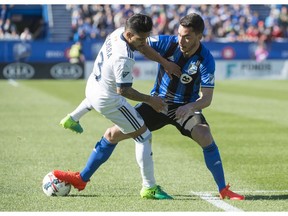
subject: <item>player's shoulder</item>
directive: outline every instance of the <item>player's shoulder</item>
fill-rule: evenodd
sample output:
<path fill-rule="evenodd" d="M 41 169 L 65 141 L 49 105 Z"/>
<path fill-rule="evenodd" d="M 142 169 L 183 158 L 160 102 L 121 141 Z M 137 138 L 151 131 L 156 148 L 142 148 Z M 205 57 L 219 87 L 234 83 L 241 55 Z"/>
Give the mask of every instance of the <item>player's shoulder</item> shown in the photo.
<path fill-rule="evenodd" d="M 166 43 L 172 41 L 176 42 L 177 40 L 177 36 L 171 35 L 152 35 L 154 36 L 149 36 L 148 38 L 148 42 L 150 43 L 154 43 L 161 42 Z"/>
<path fill-rule="evenodd" d="M 208 48 L 202 43 L 201 44 L 201 50 L 200 54 L 201 56 L 204 60 L 205 61 L 215 61 L 213 56 Z"/>
<path fill-rule="evenodd" d="M 201 45 L 201 56 L 202 54 L 204 58 L 205 56 L 208 57 L 213 57 L 210 51 L 206 46 L 206 44 L 205 46 L 202 42 Z"/>

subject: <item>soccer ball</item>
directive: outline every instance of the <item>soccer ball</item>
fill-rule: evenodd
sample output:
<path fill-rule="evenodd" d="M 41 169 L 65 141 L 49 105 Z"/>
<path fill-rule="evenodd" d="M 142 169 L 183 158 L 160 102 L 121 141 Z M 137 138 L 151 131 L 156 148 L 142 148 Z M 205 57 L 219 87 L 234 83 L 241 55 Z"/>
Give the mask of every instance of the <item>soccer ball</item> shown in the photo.
<path fill-rule="evenodd" d="M 71 189 L 71 184 L 65 182 L 60 180 L 54 176 L 52 172 L 50 172 L 43 178 L 42 187 L 42 188 L 44 192 L 47 196 L 64 196 L 68 195 Z"/>

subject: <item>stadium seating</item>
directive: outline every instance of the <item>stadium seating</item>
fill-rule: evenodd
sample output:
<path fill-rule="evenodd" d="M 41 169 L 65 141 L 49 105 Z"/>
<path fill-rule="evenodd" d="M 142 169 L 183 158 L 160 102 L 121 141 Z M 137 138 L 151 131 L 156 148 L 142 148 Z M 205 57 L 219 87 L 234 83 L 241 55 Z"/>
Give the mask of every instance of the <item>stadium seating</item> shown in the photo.
<path fill-rule="evenodd" d="M 125 20 L 130 14 L 139 12 L 147 14 L 152 17 L 154 24 L 154 29 L 152 34 L 174 34 L 177 30 L 177 25 L 181 17 L 188 13 L 194 12 L 199 13 L 203 16 L 206 25 L 204 41 L 219 41 L 224 42 L 243 41 L 272 40 L 287 40 L 288 34 L 287 22 L 282 24 L 279 20 L 280 12 L 282 7 L 288 8 L 288 5 L 182 5 L 83 5 L 68 5 L 2 5 L 0 9 L 1 14 L 0 21 L 0 40 L 13 39 L 19 39 L 22 32 L 27 28 L 30 30 L 33 40 L 48 40 L 53 42 L 82 41 L 92 41 L 102 39 L 116 28 L 124 24 Z M 250 34 L 254 27 L 256 35 L 253 39 Z M 19 38 L 15 34 L 19 35 Z"/>

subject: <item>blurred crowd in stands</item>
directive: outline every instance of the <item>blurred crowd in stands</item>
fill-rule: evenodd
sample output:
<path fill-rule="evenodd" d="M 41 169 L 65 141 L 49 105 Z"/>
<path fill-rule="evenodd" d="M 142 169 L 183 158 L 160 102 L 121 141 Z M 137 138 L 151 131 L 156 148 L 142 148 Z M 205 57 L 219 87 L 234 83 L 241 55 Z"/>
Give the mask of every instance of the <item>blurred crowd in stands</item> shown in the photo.
<path fill-rule="evenodd" d="M 202 15 L 206 26 L 203 39 L 205 41 L 222 41 L 226 42 L 245 41 L 259 42 L 260 41 L 267 42 L 272 40 L 277 41 L 287 40 L 288 36 L 288 12 L 287 14 L 288 5 L 268 5 L 270 12 L 267 17 L 260 19 L 260 15 L 258 11 L 252 11 L 250 5 L 130 5 L 67 5 L 66 9 L 71 11 L 72 17 L 71 16 L 72 31 L 70 39 L 75 41 L 96 40 L 94 39 L 104 38 L 116 28 L 123 26 L 127 17 L 134 13 L 145 13 L 152 17 L 154 24 L 152 35 L 163 34 L 177 34 L 178 25 L 180 18 L 187 14 L 194 12 Z"/>
<path fill-rule="evenodd" d="M 32 40 L 32 34 L 27 26 L 26 26 L 22 32 L 19 32 L 15 24 L 11 21 L 9 11 L 13 6 L 14 5 L 1 5 L 0 22 L 0 40 Z"/>
<path fill-rule="evenodd" d="M 172 5 L 153 5 L 149 4 L 145 5 L 122 5 L 118 4 L 112 5 L 66 5 L 66 10 L 71 11 L 71 34 L 69 39 L 72 41 L 83 41 L 103 39 L 116 28 L 123 26 L 127 18 L 134 13 L 145 13 L 152 17 L 154 24 L 152 35 L 165 34 L 177 34 L 177 30 L 180 18 L 187 14 L 194 12 L 200 14 L 204 19 L 206 28 L 204 34 L 203 41 L 214 41 L 233 42 L 238 41 L 253 42 L 288 41 L 288 5 L 266 5 L 269 9 L 269 14 L 265 17 L 261 17 L 258 10 L 252 10 L 250 5 Z M 0 17 L 0 40 L 31 40 L 36 39 L 27 27 L 20 33 L 16 26 L 9 17 L 7 5 L 2 5 Z"/>

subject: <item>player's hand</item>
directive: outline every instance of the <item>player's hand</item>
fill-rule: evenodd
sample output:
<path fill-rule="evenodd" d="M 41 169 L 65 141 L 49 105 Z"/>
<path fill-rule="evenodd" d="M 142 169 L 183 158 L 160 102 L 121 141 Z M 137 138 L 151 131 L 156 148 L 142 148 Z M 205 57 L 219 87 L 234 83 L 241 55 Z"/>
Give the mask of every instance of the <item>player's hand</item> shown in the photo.
<path fill-rule="evenodd" d="M 190 104 L 188 104 L 178 107 L 175 113 L 175 119 L 180 119 L 184 117 L 191 112 L 191 108 Z"/>
<path fill-rule="evenodd" d="M 151 96 L 148 104 L 152 107 L 155 111 L 160 112 L 166 109 L 167 107 L 167 105 L 161 97 L 157 96 Z"/>
<path fill-rule="evenodd" d="M 178 65 L 173 62 L 167 60 L 163 66 L 165 70 L 165 71 L 171 80 L 172 78 L 173 80 L 173 76 L 171 75 L 174 75 L 179 78 L 181 75 L 182 74 L 181 69 Z"/>

